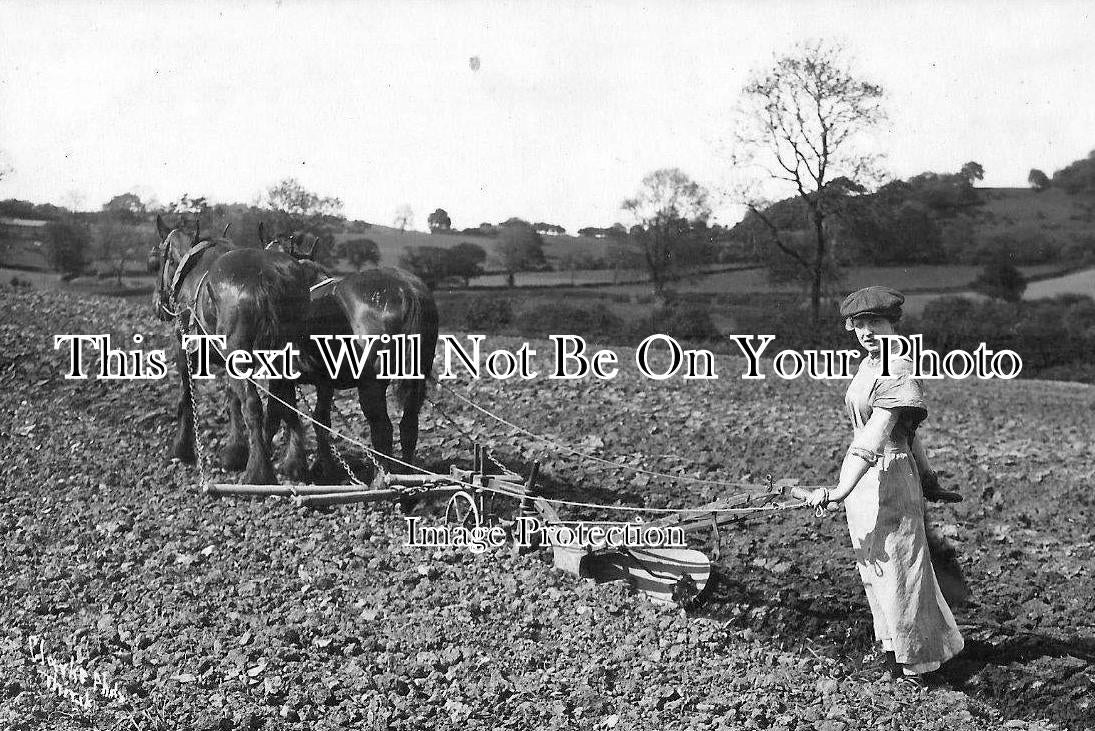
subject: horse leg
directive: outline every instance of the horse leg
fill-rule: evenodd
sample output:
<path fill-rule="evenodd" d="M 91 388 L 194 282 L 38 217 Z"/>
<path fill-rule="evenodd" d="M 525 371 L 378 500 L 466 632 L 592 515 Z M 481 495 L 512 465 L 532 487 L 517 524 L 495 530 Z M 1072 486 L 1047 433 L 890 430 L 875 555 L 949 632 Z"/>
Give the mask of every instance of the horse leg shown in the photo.
<path fill-rule="evenodd" d="M 242 470 L 249 460 L 249 449 L 247 441 L 244 436 L 244 420 L 241 411 L 241 403 L 240 398 L 235 388 L 230 383 L 228 388 L 229 436 L 221 452 L 220 461 L 223 468 L 232 471 Z"/>
<path fill-rule="evenodd" d="M 358 388 L 359 400 L 360 405 L 369 425 L 371 439 L 374 449 L 384 455 L 391 456 L 393 451 L 393 427 L 387 412 L 386 392 L 387 382 L 375 379 Z M 382 467 L 384 463 L 378 459 Z"/>
<path fill-rule="evenodd" d="M 188 374 L 188 355 L 185 349 L 180 345 L 176 353 L 176 363 L 181 382 L 176 411 L 177 428 L 172 447 L 172 457 L 191 464 L 196 462 L 196 454 L 194 442 L 194 418 L 191 380 Z"/>
<path fill-rule="evenodd" d="M 264 417 L 264 436 L 272 455 L 273 453 L 273 441 L 286 417 L 286 408 L 276 399 L 270 398 L 267 403 L 267 407 Z M 270 382 L 270 392 L 284 400 L 289 401 L 284 391 L 280 386 L 280 382 Z"/>
<path fill-rule="evenodd" d="M 240 402 L 244 422 L 247 428 L 249 453 L 246 467 L 240 479 L 241 484 L 276 484 L 276 478 L 271 464 L 263 427 L 263 410 L 257 387 L 248 381 L 232 379 L 232 386 Z"/>
<path fill-rule="evenodd" d="M 317 385 L 316 396 L 316 404 L 313 411 L 314 429 L 317 446 L 316 460 L 312 468 L 312 474 L 317 481 L 334 481 L 338 474 L 328 432 L 324 427 L 329 428 L 331 423 L 331 406 L 334 394 L 334 390 L 331 386 Z"/>
<path fill-rule="evenodd" d="M 294 480 L 302 480 L 307 470 L 304 441 L 303 426 L 299 416 L 295 410 L 297 405 L 295 388 L 291 381 L 273 381 L 271 387 L 271 396 L 268 400 L 266 442 L 270 444 L 280 422 L 284 421 L 288 429 L 289 437 L 285 456 L 277 465 L 278 471 Z M 273 431 L 270 431 L 271 413 L 276 414 Z"/>
<path fill-rule="evenodd" d="M 401 450 L 403 461 L 413 465 L 418 438 L 420 413 L 426 394 L 424 383 L 414 382 L 401 394 L 403 411 L 400 422 L 400 434 Z"/>

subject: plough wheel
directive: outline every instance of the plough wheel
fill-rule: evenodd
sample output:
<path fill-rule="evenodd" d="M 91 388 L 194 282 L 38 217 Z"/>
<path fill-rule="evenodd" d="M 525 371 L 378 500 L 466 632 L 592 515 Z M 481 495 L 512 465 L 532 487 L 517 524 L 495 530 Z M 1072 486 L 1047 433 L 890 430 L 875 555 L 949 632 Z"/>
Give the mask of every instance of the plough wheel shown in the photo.
<path fill-rule="evenodd" d="M 481 515 L 473 497 L 466 492 L 461 491 L 453 494 L 449 499 L 446 506 L 445 515 L 446 523 L 460 525 L 467 528 L 473 528 L 481 525 Z"/>

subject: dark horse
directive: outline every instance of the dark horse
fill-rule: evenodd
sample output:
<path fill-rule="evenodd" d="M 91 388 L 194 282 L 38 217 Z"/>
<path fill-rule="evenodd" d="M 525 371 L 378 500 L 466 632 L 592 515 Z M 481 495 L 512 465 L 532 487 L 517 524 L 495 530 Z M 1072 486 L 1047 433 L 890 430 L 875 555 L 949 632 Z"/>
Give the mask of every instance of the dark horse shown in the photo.
<path fill-rule="evenodd" d="M 301 346 L 300 382 L 317 386 L 317 401 L 312 418 L 327 428 L 331 422 L 331 407 L 335 389 L 357 388 L 360 405 L 369 425 L 371 441 L 375 450 L 389 456 L 393 453 L 393 426 L 388 414 L 386 396 L 388 385 L 395 380 L 396 394 L 402 408 L 399 431 L 402 462 L 413 463 L 417 444 L 420 411 L 427 392 L 427 381 L 431 375 L 438 336 L 438 312 L 432 293 L 418 277 L 396 268 L 378 268 L 336 278 L 329 277 L 328 272 L 312 261 L 316 241 L 310 249 L 299 244 L 296 237 L 283 235 L 267 240 L 260 225 L 259 236 L 265 247 L 290 252 L 311 273 L 312 293 L 306 328 L 306 340 Z M 391 346 L 377 344 L 360 376 L 354 376 L 346 360 L 333 379 L 324 364 L 317 342 L 311 339 L 312 335 L 352 335 L 356 336 L 415 335 L 419 337 L 417 368 L 425 378 L 378 378 L 378 357 Z M 339 477 L 327 430 L 317 425 L 315 430 L 317 445 L 316 475 L 330 481 Z"/>
<path fill-rule="evenodd" d="M 152 302 L 160 319 L 174 321 L 177 341 L 176 363 L 182 379 L 177 409 L 178 427 L 171 455 L 191 463 L 195 460 L 191 382 L 184 369 L 196 367 L 196 354 L 188 354 L 181 344 L 184 334 L 207 334 L 224 336 L 226 353 L 235 350 L 278 349 L 301 338 L 308 310 L 309 272 L 292 257 L 284 253 L 237 247 L 227 238 L 202 238 L 196 230 L 193 235 L 167 227 L 160 216 L 155 217 L 161 242 L 149 255 L 149 267 L 159 271 Z M 276 482 L 270 459 L 270 441 L 264 432 L 262 403 L 256 386 L 249 380 L 228 378 L 231 432 L 220 459 L 227 470 L 245 467 L 240 482 L 262 484 Z M 302 426 L 295 414 L 283 415 L 291 431 L 288 453 L 280 466 L 283 472 L 297 478 L 306 471 Z M 267 387 L 280 398 L 292 393 L 292 381 L 269 379 Z M 211 348 L 214 362 L 223 363 L 217 348 Z"/>

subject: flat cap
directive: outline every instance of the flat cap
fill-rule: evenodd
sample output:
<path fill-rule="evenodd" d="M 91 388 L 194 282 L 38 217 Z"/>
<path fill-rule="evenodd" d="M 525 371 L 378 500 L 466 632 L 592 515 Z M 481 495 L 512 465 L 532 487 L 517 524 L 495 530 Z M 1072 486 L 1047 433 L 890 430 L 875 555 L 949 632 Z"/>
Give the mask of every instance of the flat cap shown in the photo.
<path fill-rule="evenodd" d="M 900 319 L 901 313 L 901 307 L 905 299 L 904 295 L 892 288 L 883 286 L 869 286 L 856 291 L 848 295 L 840 305 L 840 315 L 845 318 L 850 318 L 862 315 L 871 314 L 882 316 L 894 320 Z"/>

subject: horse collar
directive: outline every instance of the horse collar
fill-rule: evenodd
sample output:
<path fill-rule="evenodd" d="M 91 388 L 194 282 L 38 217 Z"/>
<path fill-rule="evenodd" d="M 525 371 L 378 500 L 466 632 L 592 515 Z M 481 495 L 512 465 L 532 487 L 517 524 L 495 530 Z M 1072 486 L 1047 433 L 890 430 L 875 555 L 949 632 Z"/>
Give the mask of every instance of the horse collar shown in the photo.
<path fill-rule="evenodd" d="M 180 287 L 184 278 L 193 268 L 197 263 L 204 252 L 215 245 L 214 241 L 206 240 L 197 244 L 190 248 L 180 261 L 172 280 L 170 291 L 172 299 L 177 302 Z"/>

